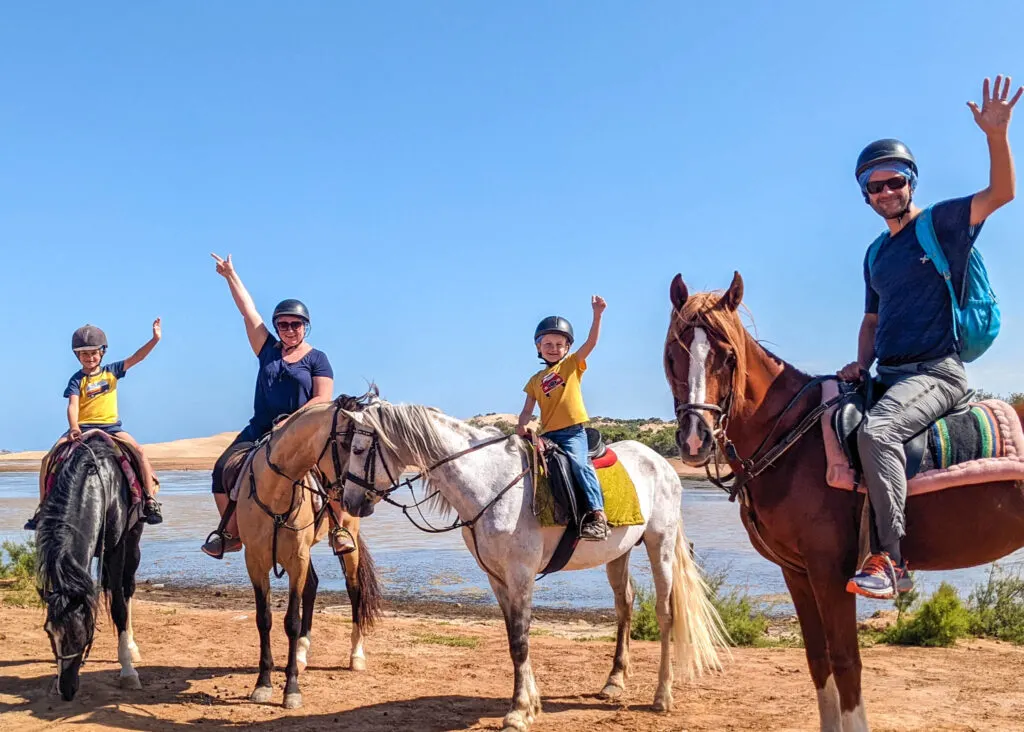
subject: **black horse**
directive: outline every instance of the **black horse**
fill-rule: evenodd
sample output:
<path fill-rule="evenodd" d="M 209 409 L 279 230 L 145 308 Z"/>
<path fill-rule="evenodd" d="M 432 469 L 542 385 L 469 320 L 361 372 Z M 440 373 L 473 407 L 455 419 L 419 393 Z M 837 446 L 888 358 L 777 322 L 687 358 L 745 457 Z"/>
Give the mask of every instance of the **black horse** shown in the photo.
<path fill-rule="evenodd" d="M 138 504 L 132 504 L 127 480 L 114 447 L 100 433 L 88 434 L 66 459 L 43 506 L 36 534 L 38 550 L 38 590 L 47 607 L 45 627 L 58 665 L 57 688 L 65 701 L 72 701 L 78 690 L 80 669 L 87 657 L 94 638 L 99 592 L 91 571 L 93 557 L 99 558 L 98 569 L 100 584 L 106 596 L 110 613 L 118 632 L 118 659 L 121 664 L 121 687 L 137 689 L 142 687 L 132 663 L 140 661 L 132 632 L 130 602 L 135 590 L 135 574 L 140 562 L 140 541 L 144 525 L 138 518 Z"/>

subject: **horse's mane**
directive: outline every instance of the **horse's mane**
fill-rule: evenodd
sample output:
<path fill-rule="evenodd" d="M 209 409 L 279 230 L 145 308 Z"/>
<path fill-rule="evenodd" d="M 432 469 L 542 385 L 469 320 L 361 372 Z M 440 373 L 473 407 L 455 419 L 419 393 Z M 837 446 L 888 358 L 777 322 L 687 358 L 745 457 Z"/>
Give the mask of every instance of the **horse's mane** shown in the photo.
<path fill-rule="evenodd" d="M 737 311 L 725 307 L 721 302 L 724 291 L 712 291 L 692 294 L 677 313 L 677 328 L 672 332 L 681 348 L 686 348 L 678 337 L 678 332 L 687 327 L 707 327 L 718 336 L 725 339 L 733 351 L 736 361 L 732 379 L 733 409 L 738 411 L 742 409 L 745 399 L 747 380 L 747 343 L 752 338 L 744 326 Z"/>
<path fill-rule="evenodd" d="M 116 464 L 116 457 L 110 445 L 103 439 L 91 439 L 75 448 L 62 467 L 42 509 L 37 532 L 37 580 L 50 608 L 50 621 L 59 626 L 69 611 L 79 604 L 85 604 L 90 613 L 95 611 L 98 593 L 89 570 L 90 557 L 84 566 L 74 557 L 74 542 L 79 536 L 78 520 L 85 498 L 85 484 L 90 474 L 98 471 L 100 463 L 106 460 Z"/>
<path fill-rule="evenodd" d="M 422 473 L 423 491 L 429 491 L 430 478 L 429 469 L 436 463 L 451 455 L 452 451 L 437 427 L 438 421 L 447 421 L 464 432 L 472 439 L 485 439 L 503 434 L 495 428 L 479 428 L 445 414 L 437 408 L 411 404 L 394 404 L 382 401 L 361 413 L 364 428 L 375 431 L 383 447 L 397 456 L 404 454 L 410 464 L 402 467 L 413 467 Z M 443 515 L 451 514 L 453 508 L 440 492 L 434 492 L 428 505 Z"/>

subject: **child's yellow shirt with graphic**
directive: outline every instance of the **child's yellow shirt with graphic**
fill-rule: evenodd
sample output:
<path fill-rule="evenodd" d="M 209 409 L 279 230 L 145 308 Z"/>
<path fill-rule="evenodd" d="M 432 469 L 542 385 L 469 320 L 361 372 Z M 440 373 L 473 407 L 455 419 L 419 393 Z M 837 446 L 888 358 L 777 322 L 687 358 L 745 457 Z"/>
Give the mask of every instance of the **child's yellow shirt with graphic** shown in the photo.
<path fill-rule="evenodd" d="M 540 407 L 541 417 L 541 434 L 588 422 L 589 418 L 584 405 L 581 389 L 581 378 L 587 367 L 586 362 L 573 353 L 555 365 L 543 369 L 534 375 L 524 387 L 524 391 L 535 399 Z"/>
<path fill-rule="evenodd" d="M 64 393 L 65 399 L 76 394 L 79 398 L 79 412 L 78 419 L 79 425 L 116 425 L 120 423 L 117 401 L 117 385 L 119 380 L 125 377 L 126 370 L 123 361 L 116 361 L 102 366 L 96 375 L 87 375 L 82 369 L 75 373 L 69 381 Z"/>

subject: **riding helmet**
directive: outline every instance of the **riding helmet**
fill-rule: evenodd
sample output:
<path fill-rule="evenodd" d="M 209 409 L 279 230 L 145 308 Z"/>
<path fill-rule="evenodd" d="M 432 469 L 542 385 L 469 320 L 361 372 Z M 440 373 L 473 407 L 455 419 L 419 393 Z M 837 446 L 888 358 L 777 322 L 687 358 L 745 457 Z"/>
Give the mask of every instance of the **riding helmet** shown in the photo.
<path fill-rule="evenodd" d="M 104 351 L 107 347 L 107 339 L 104 332 L 99 328 L 90 324 L 87 324 L 74 331 L 72 338 L 72 350 L 75 352 L 100 349 Z"/>
<path fill-rule="evenodd" d="M 285 299 L 275 307 L 272 318 L 273 323 L 281 316 L 288 315 L 299 317 L 309 326 L 310 320 L 309 312 L 304 303 L 296 299 Z"/>
<path fill-rule="evenodd" d="M 544 335 L 551 334 L 560 334 L 565 336 L 568 340 L 570 347 L 574 341 L 574 335 L 572 326 L 567 319 L 560 316 L 548 316 L 539 323 L 535 331 L 534 340 L 536 344 Z"/>
<path fill-rule="evenodd" d="M 888 138 L 875 141 L 866 146 L 858 156 L 855 172 L 855 178 L 859 179 L 862 173 L 868 168 L 876 164 L 887 161 L 900 161 L 908 164 L 916 177 L 919 173 L 915 158 L 908 147 L 898 139 Z"/>

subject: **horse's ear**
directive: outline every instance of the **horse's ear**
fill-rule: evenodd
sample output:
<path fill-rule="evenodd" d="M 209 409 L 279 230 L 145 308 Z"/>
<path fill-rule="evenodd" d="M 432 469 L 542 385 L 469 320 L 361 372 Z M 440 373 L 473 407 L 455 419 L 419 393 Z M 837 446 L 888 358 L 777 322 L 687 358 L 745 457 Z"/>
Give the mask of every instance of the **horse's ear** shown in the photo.
<path fill-rule="evenodd" d="M 744 287 L 742 279 L 738 271 L 734 271 L 734 276 L 729 288 L 720 300 L 718 304 L 722 307 L 730 311 L 736 311 L 742 301 Z"/>
<path fill-rule="evenodd" d="M 675 310 L 681 310 L 688 299 L 688 290 L 680 274 L 677 273 L 671 282 L 670 291 L 670 299 Z"/>

